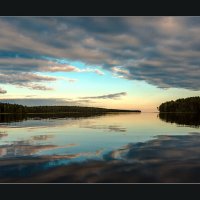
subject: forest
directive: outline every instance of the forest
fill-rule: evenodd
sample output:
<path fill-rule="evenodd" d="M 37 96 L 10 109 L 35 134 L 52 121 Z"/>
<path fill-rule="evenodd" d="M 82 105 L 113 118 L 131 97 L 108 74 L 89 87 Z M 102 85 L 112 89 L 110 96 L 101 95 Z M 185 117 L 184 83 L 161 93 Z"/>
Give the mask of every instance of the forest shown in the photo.
<path fill-rule="evenodd" d="M 142 112 L 139 110 L 128 110 L 110 109 L 102 108 L 90 107 L 72 106 L 26 106 L 15 104 L 4 103 L 0 103 L 0 113 L 22 113 L 26 114 L 35 113 L 69 113 L 85 113 L 83 114 L 92 113 L 99 113 L 118 112 Z"/>
<path fill-rule="evenodd" d="M 178 99 L 175 101 L 168 101 L 164 103 L 161 104 L 158 108 L 159 111 L 162 112 L 182 112 L 187 113 L 185 112 L 192 113 L 200 113 L 200 97 L 198 96 L 196 97 L 191 97 Z"/>

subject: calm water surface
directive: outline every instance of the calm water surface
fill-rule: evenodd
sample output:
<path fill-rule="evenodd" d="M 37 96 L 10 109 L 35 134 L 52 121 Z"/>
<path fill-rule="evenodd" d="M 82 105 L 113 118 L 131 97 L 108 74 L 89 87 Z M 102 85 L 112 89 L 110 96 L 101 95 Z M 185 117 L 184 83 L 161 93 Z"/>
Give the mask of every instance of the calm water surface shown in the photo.
<path fill-rule="evenodd" d="M 180 117 L 176 124 L 174 118 L 170 122 L 170 117 L 161 116 L 157 113 L 122 113 L 120 114 L 109 114 L 102 116 L 98 116 L 83 118 L 51 118 L 43 119 L 39 118 L 22 120 L 16 121 L 2 120 L 0 124 L 0 177 L 3 183 L 10 180 L 12 183 L 12 178 L 18 177 L 30 177 L 35 174 L 43 172 L 47 170 L 62 166 L 70 165 L 75 163 L 79 164 L 83 163 L 84 165 L 88 162 L 101 162 L 109 163 L 114 161 L 116 162 L 135 163 L 148 162 L 160 164 L 164 161 L 171 159 L 182 164 L 182 158 L 189 159 L 200 159 L 200 149 L 197 148 L 200 142 L 199 135 L 199 123 L 198 119 L 193 123 L 187 124 L 186 120 L 181 123 Z M 135 179 L 129 182 L 146 182 L 146 179 Z M 130 179 L 120 179 L 120 177 L 115 181 L 125 182 Z M 89 182 L 96 182 L 95 178 L 86 181 Z M 154 182 L 154 179 L 150 179 L 150 182 Z M 186 155 L 185 150 L 189 149 Z M 164 152 L 160 155 L 158 155 L 159 152 Z M 184 119 L 188 119 L 187 115 Z M 171 148 L 172 152 L 169 151 Z"/>

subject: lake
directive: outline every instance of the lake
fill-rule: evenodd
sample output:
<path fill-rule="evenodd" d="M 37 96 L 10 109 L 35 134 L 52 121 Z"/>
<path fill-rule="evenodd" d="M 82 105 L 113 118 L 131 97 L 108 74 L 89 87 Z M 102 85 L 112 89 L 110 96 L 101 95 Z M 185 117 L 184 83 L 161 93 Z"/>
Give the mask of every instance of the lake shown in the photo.
<path fill-rule="evenodd" d="M 92 183 L 96 182 L 105 183 L 111 183 L 115 182 L 119 183 L 160 182 L 200 182 L 200 116 L 192 114 L 175 114 L 143 113 L 114 113 L 105 115 L 82 117 L 75 117 L 71 118 L 63 116 L 40 116 L 0 115 L 0 182 L 59 182 Z"/>

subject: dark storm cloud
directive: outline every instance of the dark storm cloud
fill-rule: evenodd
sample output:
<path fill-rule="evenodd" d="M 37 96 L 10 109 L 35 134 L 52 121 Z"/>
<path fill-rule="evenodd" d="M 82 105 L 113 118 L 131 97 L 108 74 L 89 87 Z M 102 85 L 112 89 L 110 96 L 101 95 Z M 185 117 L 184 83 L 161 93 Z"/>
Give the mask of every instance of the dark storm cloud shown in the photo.
<path fill-rule="evenodd" d="M 112 71 L 114 76 L 134 80 L 142 80 L 161 88 L 183 88 L 195 90 L 200 90 L 200 82 L 198 81 L 200 73 L 200 17 L 0 17 L 0 72 L 5 74 L 23 72 L 39 72 L 44 71 L 48 72 L 61 71 L 69 72 L 69 68 L 54 61 L 49 62 L 44 56 L 60 59 L 65 58 L 71 60 L 81 61 L 87 64 L 100 66 L 107 70 Z M 81 72 L 74 68 L 75 72 Z"/>
<path fill-rule="evenodd" d="M 80 99 L 118 99 L 122 96 L 126 95 L 128 93 L 124 92 L 119 93 L 110 94 L 99 96 L 85 97 L 80 97 Z"/>

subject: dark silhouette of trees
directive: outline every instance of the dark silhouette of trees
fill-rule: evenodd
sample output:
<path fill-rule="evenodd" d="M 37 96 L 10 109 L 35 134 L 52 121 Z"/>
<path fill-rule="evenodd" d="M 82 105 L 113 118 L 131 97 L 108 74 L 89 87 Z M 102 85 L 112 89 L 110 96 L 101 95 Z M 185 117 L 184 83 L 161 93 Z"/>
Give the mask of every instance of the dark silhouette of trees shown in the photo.
<path fill-rule="evenodd" d="M 187 112 L 196 113 L 200 113 L 200 97 L 191 97 L 187 98 L 178 99 L 175 101 L 169 101 L 161 104 L 158 109 L 161 112 Z"/>
<path fill-rule="evenodd" d="M 25 106 L 20 105 L 16 104 L 2 103 L 0 103 L 0 113 L 26 113 L 27 109 L 27 107 Z"/>
<path fill-rule="evenodd" d="M 101 108 L 89 107 L 71 106 L 35 106 L 31 107 L 15 104 L 4 103 L 0 103 L 0 113 L 69 113 L 73 114 L 76 113 L 83 113 L 86 115 L 92 113 L 98 113 L 117 112 L 142 112 L 138 110 L 127 110 L 109 109 Z"/>
<path fill-rule="evenodd" d="M 21 121 L 29 119 L 46 119 L 67 118 L 73 118 L 75 119 L 89 117 L 101 116 L 106 114 L 109 113 L 130 112 L 142 112 L 138 110 L 124 110 L 110 109 L 100 108 L 90 107 L 68 106 L 37 106 L 31 107 L 15 104 L 4 103 L 0 103 L 0 123 L 18 122 Z"/>

